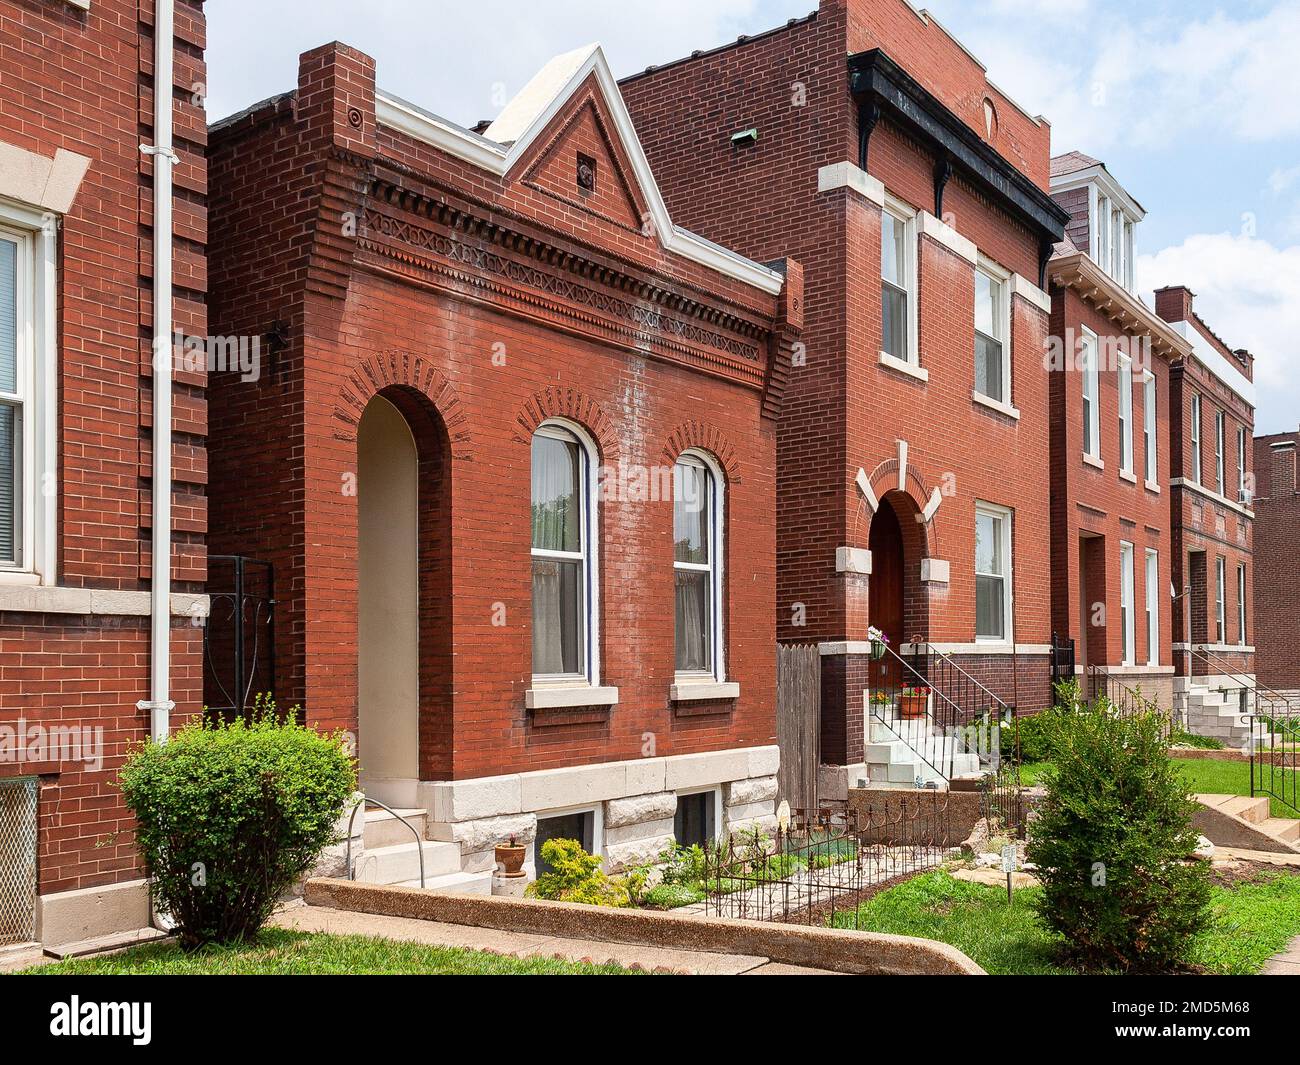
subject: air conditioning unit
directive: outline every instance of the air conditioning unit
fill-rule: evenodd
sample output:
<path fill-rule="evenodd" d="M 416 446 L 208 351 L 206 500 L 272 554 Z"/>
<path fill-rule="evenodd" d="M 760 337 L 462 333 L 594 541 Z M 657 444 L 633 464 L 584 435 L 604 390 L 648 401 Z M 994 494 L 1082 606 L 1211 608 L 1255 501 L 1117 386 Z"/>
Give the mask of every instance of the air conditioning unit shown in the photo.
<path fill-rule="evenodd" d="M 1239 498 L 1238 502 L 1243 505 L 1249 507 L 1253 502 L 1253 493 L 1248 489 L 1243 488 L 1239 490 Z"/>

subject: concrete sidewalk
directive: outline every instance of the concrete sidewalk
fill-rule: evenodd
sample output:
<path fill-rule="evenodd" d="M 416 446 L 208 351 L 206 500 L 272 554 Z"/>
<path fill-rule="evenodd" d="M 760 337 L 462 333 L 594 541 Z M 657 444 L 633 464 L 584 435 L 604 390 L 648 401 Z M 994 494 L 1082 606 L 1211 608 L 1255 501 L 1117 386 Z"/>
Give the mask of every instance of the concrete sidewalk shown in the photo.
<path fill-rule="evenodd" d="M 843 975 L 825 970 L 771 963 L 766 957 L 725 954 L 511 932 L 409 918 L 374 915 L 317 906 L 294 905 L 277 912 L 269 923 L 283 928 L 344 935 L 357 934 L 448 947 L 490 951 L 519 958 L 535 957 L 559 959 L 572 962 L 608 963 L 655 972 L 697 975 Z"/>

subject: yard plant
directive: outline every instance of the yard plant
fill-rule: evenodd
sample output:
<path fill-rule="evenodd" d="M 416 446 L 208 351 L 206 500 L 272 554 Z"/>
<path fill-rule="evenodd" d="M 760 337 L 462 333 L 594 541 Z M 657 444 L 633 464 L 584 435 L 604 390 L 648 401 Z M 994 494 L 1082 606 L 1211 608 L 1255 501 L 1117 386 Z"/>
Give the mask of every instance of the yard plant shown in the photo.
<path fill-rule="evenodd" d="M 1168 758 L 1163 718 L 1155 712 L 1121 716 L 1104 700 L 1054 715 L 1049 741 L 1054 766 L 1046 773 L 1047 795 L 1031 825 L 1027 852 L 1044 887 L 1036 907 L 1045 926 L 1063 939 L 1073 962 L 1083 969 L 1137 972 L 1174 970 L 1188 959 L 1194 937 L 1206 926 L 1210 891 L 1206 864 L 1190 859 L 1198 838 L 1190 820 L 1196 807 L 1176 766 Z"/>
<path fill-rule="evenodd" d="M 120 782 L 125 798 L 137 821 L 137 840 L 156 907 L 175 921 L 180 946 L 188 951 L 209 943 L 226 944 L 248 940 L 258 932 L 283 894 L 310 868 L 323 848 L 335 841 L 335 825 L 356 784 L 355 764 L 341 735 L 326 735 L 297 723 L 294 711 L 281 718 L 272 699 L 260 699 L 249 720 L 217 723 L 196 720 L 179 729 L 166 743 L 150 742 L 135 750 L 121 769 Z"/>

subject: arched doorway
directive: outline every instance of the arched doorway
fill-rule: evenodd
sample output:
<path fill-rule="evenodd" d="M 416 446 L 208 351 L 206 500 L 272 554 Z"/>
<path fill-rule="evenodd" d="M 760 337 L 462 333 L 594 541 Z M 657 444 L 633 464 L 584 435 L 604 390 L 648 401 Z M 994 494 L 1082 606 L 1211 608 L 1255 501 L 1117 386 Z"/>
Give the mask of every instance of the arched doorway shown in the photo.
<path fill-rule="evenodd" d="M 358 497 L 358 749 L 362 791 L 394 807 L 415 807 L 419 777 L 420 726 L 419 463 L 415 438 L 403 414 L 389 400 L 377 395 L 366 407 L 358 429 L 357 493 Z"/>
<path fill-rule="evenodd" d="M 869 536 L 869 547 L 872 557 L 871 575 L 869 582 L 869 619 L 871 625 L 881 630 L 888 637 L 890 649 L 899 655 L 905 636 L 905 592 L 904 588 L 905 554 L 901 525 L 895 509 L 887 497 L 880 504 L 871 524 Z M 873 664 L 872 688 L 895 688 L 902 680 L 897 660 L 890 654 Z"/>

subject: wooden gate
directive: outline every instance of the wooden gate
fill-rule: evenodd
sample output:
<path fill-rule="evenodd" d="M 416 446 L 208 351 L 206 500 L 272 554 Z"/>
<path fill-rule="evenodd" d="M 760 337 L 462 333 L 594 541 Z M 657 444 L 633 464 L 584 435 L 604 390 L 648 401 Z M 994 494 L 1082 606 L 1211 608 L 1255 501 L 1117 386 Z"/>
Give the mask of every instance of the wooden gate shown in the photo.
<path fill-rule="evenodd" d="M 780 750 L 780 768 L 778 776 L 778 801 L 785 799 L 792 809 L 814 810 L 818 808 L 817 780 L 820 746 L 820 655 L 817 645 L 777 645 L 777 737 Z"/>

